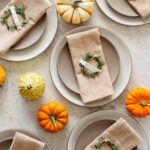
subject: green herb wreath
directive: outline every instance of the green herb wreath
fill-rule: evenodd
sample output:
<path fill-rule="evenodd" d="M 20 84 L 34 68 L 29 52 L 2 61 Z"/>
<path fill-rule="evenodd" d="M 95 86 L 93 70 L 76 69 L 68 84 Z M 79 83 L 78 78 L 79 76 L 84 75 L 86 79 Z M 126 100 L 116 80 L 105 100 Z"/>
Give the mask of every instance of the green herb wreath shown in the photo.
<path fill-rule="evenodd" d="M 98 144 L 95 145 L 95 150 L 101 150 L 102 145 L 105 144 L 109 145 L 110 146 L 112 150 L 118 150 L 118 146 L 114 141 L 109 138 L 103 139 L 102 137 Z"/>
<path fill-rule="evenodd" d="M 91 53 L 87 53 L 85 57 L 84 59 L 83 57 L 83 60 L 88 62 L 94 59 L 95 59 L 95 60 L 97 64 L 97 69 L 101 70 L 102 72 L 102 68 L 103 64 L 100 60 L 100 56 L 95 55 Z M 88 72 L 86 68 L 81 64 L 80 65 L 82 74 L 85 76 L 89 77 L 94 78 L 100 74 L 101 72 L 100 71 L 92 72 Z"/>
<path fill-rule="evenodd" d="M 6 26 L 8 30 L 15 31 L 13 30 L 17 30 L 17 26 L 15 24 L 11 24 L 11 26 L 8 22 L 8 18 L 11 16 L 11 12 L 9 8 L 8 10 L 4 11 L 5 16 L 0 18 L 2 19 L 0 20 L 1 24 Z M 15 9 L 16 13 L 20 15 L 26 19 L 21 23 L 21 26 L 24 27 L 27 23 L 28 22 L 25 17 L 25 9 L 27 8 L 23 7 L 15 7 Z"/>

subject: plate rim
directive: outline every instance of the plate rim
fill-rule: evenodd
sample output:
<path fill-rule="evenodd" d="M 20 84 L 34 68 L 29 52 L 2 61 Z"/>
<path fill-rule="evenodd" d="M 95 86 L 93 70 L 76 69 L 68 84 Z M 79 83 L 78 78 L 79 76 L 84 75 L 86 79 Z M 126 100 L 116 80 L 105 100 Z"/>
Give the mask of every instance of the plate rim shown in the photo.
<path fill-rule="evenodd" d="M 131 21 L 128 21 L 128 23 L 123 22 L 116 20 L 116 17 L 115 19 L 108 15 L 101 6 L 102 6 L 102 3 L 105 3 L 105 0 L 99 0 L 101 1 L 97 0 L 96 1 L 98 6 L 102 13 L 106 16 L 111 20 L 122 25 L 135 27 L 140 26 L 142 26 L 150 23 L 150 18 L 150 17 L 148 18 L 149 20 L 146 22 L 144 19 L 142 23 L 141 21 L 139 24 L 139 22 L 135 24 L 136 23 L 131 23 Z M 112 12 L 113 10 L 115 14 L 116 12 L 116 16 L 117 14 L 119 18 L 122 17 L 126 17 L 127 19 L 127 17 L 120 14 L 119 14 L 112 9 Z M 129 20 L 129 18 L 132 19 L 138 19 L 135 17 L 136 18 L 132 17 L 128 17 Z M 111 9 L 110 7 L 109 9 Z"/>
<path fill-rule="evenodd" d="M 50 78 L 51 76 L 52 81 L 56 88 L 62 96 L 72 103 L 83 107 L 94 107 L 103 106 L 114 101 L 115 99 L 120 96 L 123 91 L 124 91 L 128 84 L 130 80 L 132 72 L 132 59 L 130 51 L 128 47 L 124 41 L 117 35 L 111 31 L 106 28 L 105 28 L 101 26 L 93 25 L 89 25 L 85 26 L 82 26 L 69 31 L 62 36 L 58 41 L 55 46 L 50 57 L 49 68 L 50 74 Z M 121 41 L 122 41 L 125 47 L 127 48 L 130 62 L 131 65 L 130 70 L 129 78 L 125 86 L 121 92 L 117 95 L 117 97 L 113 98 L 114 99 L 107 101 L 109 102 L 104 102 L 103 104 L 97 105 L 93 104 L 87 105 L 82 102 L 81 103 L 80 105 L 77 101 L 76 103 L 72 100 L 70 99 L 72 98 L 67 98 L 69 97 L 65 95 L 67 94 L 62 93 L 60 89 L 57 86 L 53 78 L 54 78 L 53 75 L 53 69 L 52 71 L 53 65 L 53 58 L 54 60 L 53 56 L 55 51 L 59 44 L 65 36 L 72 32 L 76 31 L 77 30 L 84 29 L 86 28 L 90 29 L 93 28 L 99 28 L 99 29 L 101 28 L 108 31 L 114 35 Z"/>
<path fill-rule="evenodd" d="M 99 114 L 102 113 L 110 114 L 111 112 L 116 113 L 117 113 L 128 118 L 129 119 L 130 119 L 136 123 L 141 129 L 144 134 L 144 136 L 145 136 L 148 149 L 149 150 L 150 147 L 148 142 L 148 138 L 143 126 L 142 127 L 141 123 L 131 116 L 123 112 L 117 111 L 118 110 L 107 109 L 103 109 L 95 112 L 91 112 L 93 113 L 89 114 L 81 119 L 79 123 L 76 124 L 76 125 L 71 131 L 68 138 L 67 143 L 67 150 L 70 150 L 69 147 L 70 149 L 69 145 L 70 139 L 72 135 L 75 131 L 76 130 L 80 127 L 78 126 L 80 126 L 84 123 L 83 122 L 87 121 L 86 122 L 90 119 L 89 118 Z M 89 123 L 89 124 L 84 127 L 85 128 L 81 131 L 80 135 L 84 130 L 85 129 L 90 125 L 93 123 Z M 95 120 L 97 121 L 104 120 L 102 119 L 97 120 L 99 119 Z M 114 121 L 116 120 L 112 118 L 112 121 Z"/>
<path fill-rule="evenodd" d="M 14 132 L 14 133 L 18 132 L 22 133 L 20 132 L 25 132 L 33 135 L 38 138 L 43 142 L 45 142 L 46 146 L 47 144 L 48 150 L 52 150 L 52 149 L 50 145 L 46 139 L 34 131 L 32 131 L 27 129 L 19 128 L 9 128 L 7 129 L 2 130 L 1 129 L 0 134 L 7 132 L 6 133 L 10 132 Z M 5 138 L 4 140 L 0 141 L 1 142 L 5 141 L 6 140 L 10 140 L 13 138 L 8 137 L 10 138 Z"/>
<path fill-rule="evenodd" d="M 16 57 L 18 58 L 17 59 L 13 58 L 9 58 L 11 57 L 6 55 L 8 54 L 2 55 L 0 55 L 0 59 L 1 59 L 12 62 L 22 62 L 28 60 L 30 60 L 37 57 L 45 51 L 47 50 L 47 49 L 53 41 L 55 37 L 58 30 L 58 16 L 57 11 L 56 9 L 54 0 L 52 0 L 52 6 L 46 13 L 47 13 L 47 19 L 48 17 L 49 19 L 49 21 L 48 21 L 47 21 L 44 33 L 43 34 L 38 41 L 31 46 L 25 49 L 24 50 L 24 51 L 28 51 L 28 50 L 36 45 L 45 34 L 46 36 L 46 29 L 47 31 L 48 29 L 50 33 L 50 30 L 47 28 L 49 28 L 48 23 L 50 21 L 51 21 L 49 17 L 48 16 L 49 16 L 49 13 L 50 9 L 53 9 L 55 13 L 55 20 L 56 24 L 55 25 L 55 29 L 53 33 L 53 35 L 50 41 L 48 40 L 47 41 L 47 44 L 44 45 L 43 48 L 39 48 L 43 50 L 41 50 L 35 54 L 33 54 L 27 57 L 27 56 L 20 58 L 19 59 L 20 55 Z M 15 53 L 21 52 L 23 51 L 17 51 L 11 50 Z M 48 38 L 49 39 L 48 37 L 50 36 L 48 34 L 47 36 L 47 40 Z"/>

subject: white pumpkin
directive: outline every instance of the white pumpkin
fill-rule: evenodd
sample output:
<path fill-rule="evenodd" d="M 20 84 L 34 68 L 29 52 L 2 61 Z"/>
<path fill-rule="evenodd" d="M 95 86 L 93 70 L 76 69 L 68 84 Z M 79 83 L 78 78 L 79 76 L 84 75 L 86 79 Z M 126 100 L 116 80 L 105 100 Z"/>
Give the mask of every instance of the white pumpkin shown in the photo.
<path fill-rule="evenodd" d="M 78 24 L 88 21 L 93 11 L 93 0 L 59 0 L 57 3 L 57 9 L 58 13 L 62 18 L 65 22 L 73 24 Z"/>

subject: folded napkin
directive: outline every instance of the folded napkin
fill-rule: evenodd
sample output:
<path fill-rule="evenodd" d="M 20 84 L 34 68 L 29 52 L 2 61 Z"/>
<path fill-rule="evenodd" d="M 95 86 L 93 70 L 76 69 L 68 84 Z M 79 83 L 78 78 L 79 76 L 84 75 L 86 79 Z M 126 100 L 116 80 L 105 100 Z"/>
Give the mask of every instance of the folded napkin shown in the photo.
<path fill-rule="evenodd" d="M 12 31 L 7 29 L 6 25 L 2 25 L 4 24 L 0 23 L 0 55 L 2 55 L 4 54 L 14 45 L 32 28 L 38 21 L 46 12 L 49 7 L 51 6 L 51 2 L 48 0 L 12 0 L 0 13 L 0 21 L 2 21 L 2 18 L 6 16 L 5 12 L 9 10 L 10 10 L 10 6 L 20 7 L 24 7 L 25 9 L 25 17 L 27 21 L 27 24 L 20 30 L 16 30 Z M 23 18 L 21 18 L 20 17 L 20 21 L 21 23 L 21 19 L 23 20 Z M 10 21 L 9 18 L 8 21 Z M 12 19 L 12 14 L 11 17 Z M 19 15 L 17 16 L 19 17 Z M 9 23 L 10 25 L 10 22 Z M 12 22 L 11 23 L 12 25 Z"/>
<path fill-rule="evenodd" d="M 28 136 L 21 133 L 16 132 L 16 133 L 15 135 L 12 143 L 9 150 L 43 150 L 45 146 L 45 143 L 42 142 L 32 138 Z"/>
<path fill-rule="evenodd" d="M 113 94 L 113 89 L 107 66 L 104 56 L 100 39 L 100 36 L 99 29 L 97 28 L 82 32 L 67 36 L 67 38 L 71 55 L 73 63 L 76 76 L 79 85 L 80 93 L 81 97 L 84 103 L 87 103 L 96 101 L 105 97 L 109 96 Z M 103 62 L 102 71 L 99 75 L 94 78 L 87 77 L 82 74 L 80 65 L 79 64 L 80 59 L 85 57 L 87 53 L 90 53 L 96 55 L 100 55 L 100 60 Z"/>
<path fill-rule="evenodd" d="M 146 18 L 146 17 L 150 16 L 150 0 L 127 0 L 128 2 L 131 6 L 142 18 Z"/>
<path fill-rule="evenodd" d="M 117 145 L 118 149 L 119 150 L 131 150 L 143 141 L 143 140 L 135 131 L 123 118 L 120 118 L 119 120 L 107 129 L 98 137 L 90 144 L 84 149 L 87 150 L 95 150 L 96 147 L 94 146 L 97 145 L 98 147 L 99 140 L 100 142 L 103 137 L 103 140 L 110 139 Z M 106 144 L 104 144 L 103 146 L 102 144 L 101 150 L 112 150 L 111 147 Z"/>

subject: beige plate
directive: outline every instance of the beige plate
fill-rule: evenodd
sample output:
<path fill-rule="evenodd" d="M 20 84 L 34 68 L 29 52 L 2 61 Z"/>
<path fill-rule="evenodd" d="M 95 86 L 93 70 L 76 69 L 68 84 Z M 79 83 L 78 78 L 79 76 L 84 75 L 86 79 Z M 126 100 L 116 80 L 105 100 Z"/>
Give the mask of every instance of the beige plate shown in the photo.
<path fill-rule="evenodd" d="M 68 44 L 66 44 L 63 49 L 60 55 L 59 61 L 58 64 L 58 71 L 61 78 L 64 83 L 68 88 L 74 92 L 79 93 L 79 90 L 77 82 L 75 75 L 71 58 L 68 46 Z M 107 40 L 105 38 L 101 37 L 102 44 L 104 53 L 108 67 L 112 83 L 114 83 L 117 78 L 118 74 L 119 74 L 120 66 L 120 62 L 117 51 L 116 51 L 114 46 Z"/>
<path fill-rule="evenodd" d="M 9 129 L 7 130 L 1 131 L 0 134 L 0 149 L 3 150 L 9 150 L 9 148 L 11 144 L 13 138 L 16 132 L 19 132 L 29 136 L 40 141 L 44 142 L 46 145 L 44 149 L 45 150 L 52 150 L 50 146 L 45 139 L 42 138 L 42 137 L 31 131 L 27 131 L 22 129 Z"/>
<path fill-rule="evenodd" d="M 56 87 L 61 94 L 67 99 L 73 103 L 81 106 L 92 107 L 94 107 L 101 106 L 110 102 L 117 98 L 123 91 L 127 85 L 129 81 L 131 74 L 132 65 L 131 62 L 131 58 L 130 53 L 128 48 L 122 40 L 113 33 L 106 29 L 96 26 L 84 26 L 77 28 L 68 32 L 59 40 L 54 49 L 51 56 L 50 63 L 50 71 L 52 79 Z M 62 51 L 67 42 L 66 37 L 68 35 L 84 31 L 94 28 L 97 28 L 95 27 L 99 28 L 101 36 L 110 41 L 111 44 L 112 42 L 114 46 L 117 51 L 119 59 L 120 59 L 120 70 L 117 78 L 113 85 L 114 89 L 114 94 L 111 96 L 93 103 L 85 104 L 82 101 L 80 95 L 73 92 L 66 87 L 62 81 L 59 75 L 58 70 L 59 59 Z"/>
<path fill-rule="evenodd" d="M 22 50 L 28 47 L 29 47 L 39 40 L 42 35 L 43 34 L 46 27 L 47 19 L 47 15 L 44 15 L 39 21 L 30 31 L 30 32 L 27 33 L 25 37 L 24 35 L 24 39 L 23 37 L 16 45 L 11 48 L 14 50 Z M 9 0 L 1 0 L 0 3 L 0 10 L 1 10 L 11 1 Z"/>
<path fill-rule="evenodd" d="M 123 15 L 131 17 L 138 17 L 138 15 L 130 6 L 127 2 L 127 0 L 106 0 L 110 6 L 111 8 L 112 6 L 112 10 L 113 9 L 117 12 Z"/>
<path fill-rule="evenodd" d="M 135 130 L 143 139 L 143 143 L 142 143 L 136 148 L 133 150 L 149 150 L 148 140 L 144 130 L 140 124 L 135 120 L 127 115 L 120 112 L 115 111 L 111 110 L 103 110 L 89 115 L 82 119 L 76 126 L 73 130 L 69 138 L 68 145 L 68 149 L 66 150 L 82 150 L 98 136 L 111 125 L 120 118 L 122 118 L 126 120 Z"/>

